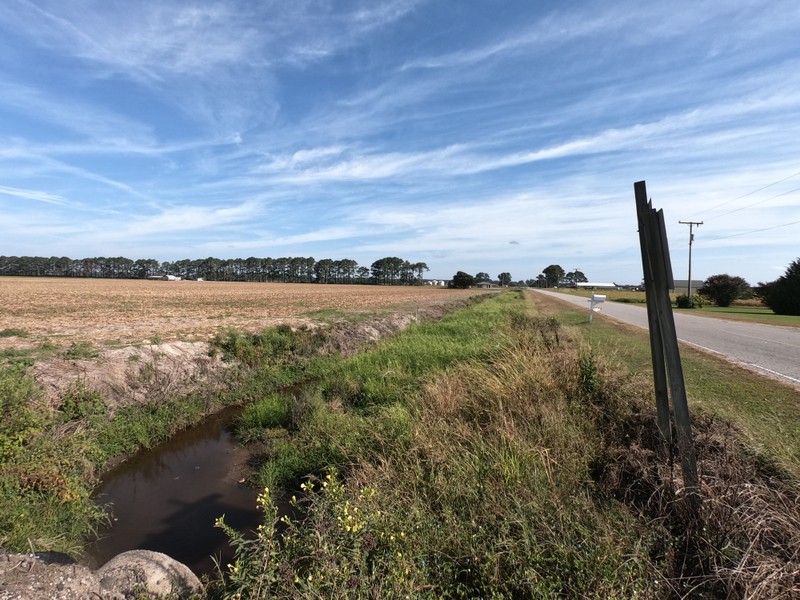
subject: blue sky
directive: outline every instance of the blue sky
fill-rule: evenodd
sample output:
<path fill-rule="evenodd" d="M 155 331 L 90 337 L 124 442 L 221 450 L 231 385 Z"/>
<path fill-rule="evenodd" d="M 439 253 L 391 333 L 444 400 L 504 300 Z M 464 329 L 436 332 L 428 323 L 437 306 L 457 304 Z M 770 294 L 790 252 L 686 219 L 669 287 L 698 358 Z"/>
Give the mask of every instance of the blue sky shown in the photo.
<path fill-rule="evenodd" d="M 428 263 L 431 277 L 448 278 L 456 271 L 510 272 L 515 280 L 533 278 L 549 264 L 581 269 L 591 280 L 637 283 L 642 279 L 632 183 L 645 179 L 655 207 L 664 209 L 676 278 L 686 278 L 689 230 L 679 220 L 703 221 L 693 245 L 693 279 L 721 273 L 744 276 L 750 283 L 775 279 L 800 253 L 800 4 L 796 0 L 742 1 L 597 2 L 489 0 L 261 0 L 205 2 L 186 0 L 3 0 L 0 13 L 0 255 L 115 256 L 158 259 L 305 256 L 354 259 L 366 266 L 387 255 Z"/>

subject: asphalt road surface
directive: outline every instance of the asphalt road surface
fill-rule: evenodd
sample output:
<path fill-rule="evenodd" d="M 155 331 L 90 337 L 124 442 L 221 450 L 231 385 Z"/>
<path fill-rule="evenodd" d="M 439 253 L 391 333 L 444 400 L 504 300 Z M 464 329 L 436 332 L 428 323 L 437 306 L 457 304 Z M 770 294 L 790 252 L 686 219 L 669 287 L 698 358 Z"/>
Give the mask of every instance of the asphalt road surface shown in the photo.
<path fill-rule="evenodd" d="M 675 312 L 674 319 L 679 340 L 718 355 L 753 370 L 795 386 L 800 386 L 800 328 L 775 326 L 732 321 L 715 318 L 698 316 Z M 646 306 L 612 302 L 605 302 L 600 305 L 600 314 L 643 328 L 648 329 Z M 586 309 L 588 319 L 589 303 L 588 298 L 540 290 L 534 292 L 555 297 Z"/>

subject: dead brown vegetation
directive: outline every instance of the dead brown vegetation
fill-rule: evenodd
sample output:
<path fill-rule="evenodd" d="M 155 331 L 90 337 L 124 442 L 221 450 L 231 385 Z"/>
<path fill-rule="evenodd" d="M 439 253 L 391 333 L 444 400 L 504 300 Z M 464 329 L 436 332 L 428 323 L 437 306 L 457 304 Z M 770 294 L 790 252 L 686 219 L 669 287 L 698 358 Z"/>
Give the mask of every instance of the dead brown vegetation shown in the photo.
<path fill-rule="evenodd" d="M 314 319 L 307 314 L 317 311 L 384 313 L 402 308 L 408 310 L 475 294 L 475 290 L 449 290 L 424 286 L 389 286 L 170 281 L 62 278 L 33 278 L 1 277 L 0 282 L 0 304 L 3 308 L 0 329 L 27 331 L 28 337 L 0 338 L 0 347 L 34 347 L 45 341 L 62 347 L 78 339 L 113 345 L 128 345 L 174 341 L 206 341 L 219 332 L 229 328 L 257 331 L 279 323 L 310 324 Z"/>

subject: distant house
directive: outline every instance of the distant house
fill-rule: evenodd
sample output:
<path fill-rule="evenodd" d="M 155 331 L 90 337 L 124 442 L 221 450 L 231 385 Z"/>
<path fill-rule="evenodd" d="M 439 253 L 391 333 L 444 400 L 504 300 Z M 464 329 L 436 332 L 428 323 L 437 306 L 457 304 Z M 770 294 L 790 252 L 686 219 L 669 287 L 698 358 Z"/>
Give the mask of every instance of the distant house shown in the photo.
<path fill-rule="evenodd" d="M 578 288 L 592 289 L 613 289 L 618 290 L 621 286 L 615 283 L 611 282 L 578 282 L 577 285 Z"/>
<path fill-rule="evenodd" d="M 484 288 L 489 288 L 496 287 L 494 283 L 490 281 L 481 281 L 476 284 L 476 287 L 486 289 Z"/>
<path fill-rule="evenodd" d="M 674 279 L 674 285 L 673 292 L 679 294 L 684 294 L 688 293 L 688 280 L 682 280 Z M 704 285 L 704 281 L 698 280 L 692 280 L 691 288 L 693 293 L 697 292 Z"/>
<path fill-rule="evenodd" d="M 174 281 L 180 281 L 181 277 L 170 275 L 150 275 L 147 279 L 151 280 Z"/>

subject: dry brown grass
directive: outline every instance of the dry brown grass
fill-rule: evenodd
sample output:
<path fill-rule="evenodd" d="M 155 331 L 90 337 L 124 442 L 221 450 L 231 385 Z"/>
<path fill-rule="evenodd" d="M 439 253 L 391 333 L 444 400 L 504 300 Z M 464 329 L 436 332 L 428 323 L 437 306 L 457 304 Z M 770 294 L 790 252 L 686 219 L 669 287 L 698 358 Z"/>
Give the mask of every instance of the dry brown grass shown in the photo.
<path fill-rule="evenodd" d="M 28 337 L 0 338 L 0 347 L 36 346 L 45 341 L 61 346 L 83 340 L 113 345 L 139 344 L 148 341 L 206 341 L 217 333 L 230 327 L 255 331 L 279 323 L 303 324 L 312 321 L 303 314 L 313 311 L 380 312 L 421 307 L 475 294 L 475 290 L 450 290 L 427 287 L 295 284 L 91 279 L 1 277 L 0 282 L 0 329 L 18 329 L 28 333 Z"/>

